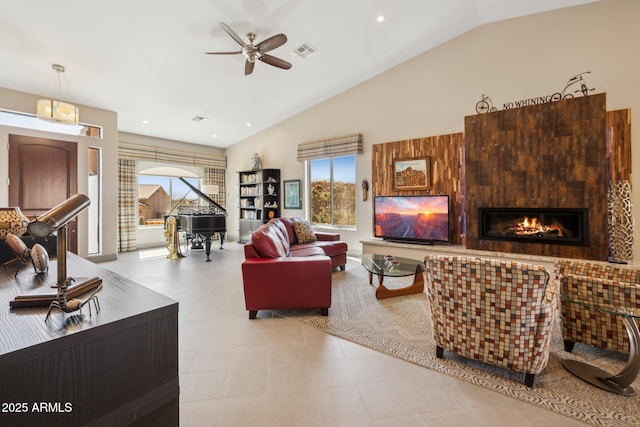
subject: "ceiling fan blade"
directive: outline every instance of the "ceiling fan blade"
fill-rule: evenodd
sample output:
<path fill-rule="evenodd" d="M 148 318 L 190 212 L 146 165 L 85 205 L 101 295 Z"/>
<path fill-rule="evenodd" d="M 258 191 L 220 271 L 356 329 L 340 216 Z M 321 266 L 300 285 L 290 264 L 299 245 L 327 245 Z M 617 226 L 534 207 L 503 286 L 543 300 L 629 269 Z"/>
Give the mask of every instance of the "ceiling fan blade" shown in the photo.
<path fill-rule="evenodd" d="M 237 42 L 240 46 L 244 47 L 246 45 L 244 41 L 226 24 L 222 22 L 220 22 L 220 24 L 224 31 Z"/>
<path fill-rule="evenodd" d="M 270 65 L 283 69 L 290 69 L 292 66 L 292 64 L 288 62 L 283 60 L 267 54 L 263 54 L 259 59 L 263 62 L 264 62 Z"/>
<path fill-rule="evenodd" d="M 267 52 L 277 48 L 281 46 L 287 42 L 287 37 L 283 34 L 277 34 L 257 44 L 256 47 L 263 52 Z"/>
<path fill-rule="evenodd" d="M 252 62 L 247 60 L 245 63 L 245 75 L 249 75 L 253 72 L 255 64 L 255 62 Z"/>
<path fill-rule="evenodd" d="M 205 52 L 206 54 L 213 55 L 227 55 L 236 54 L 240 54 L 243 52 L 239 51 L 234 51 L 236 52 Z"/>

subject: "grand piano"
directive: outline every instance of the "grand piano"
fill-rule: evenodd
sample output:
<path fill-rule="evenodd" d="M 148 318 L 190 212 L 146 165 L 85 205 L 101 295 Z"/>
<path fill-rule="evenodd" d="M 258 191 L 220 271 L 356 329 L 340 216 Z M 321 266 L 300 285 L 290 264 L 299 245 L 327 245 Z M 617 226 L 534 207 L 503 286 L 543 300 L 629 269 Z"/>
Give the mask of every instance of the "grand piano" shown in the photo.
<path fill-rule="evenodd" d="M 211 261 L 210 257 L 212 236 L 216 233 L 219 233 L 220 243 L 220 249 L 223 249 L 224 238 L 226 233 L 226 219 L 227 213 L 226 209 L 195 187 L 182 177 L 178 178 L 188 186 L 191 190 L 208 203 L 208 205 L 186 206 L 182 206 L 178 203 L 176 218 L 179 233 L 181 230 L 187 234 L 187 241 L 192 241 L 192 249 L 202 249 L 202 242 L 204 242 L 207 262 Z"/>

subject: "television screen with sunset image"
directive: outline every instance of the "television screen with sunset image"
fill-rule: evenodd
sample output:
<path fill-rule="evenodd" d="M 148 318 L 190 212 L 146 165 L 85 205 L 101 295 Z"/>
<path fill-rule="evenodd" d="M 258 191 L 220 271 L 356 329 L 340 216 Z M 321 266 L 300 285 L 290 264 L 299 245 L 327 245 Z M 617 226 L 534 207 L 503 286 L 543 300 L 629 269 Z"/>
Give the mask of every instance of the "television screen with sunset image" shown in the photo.
<path fill-rule="evenodd" d="M 449 197 L 445 195 L 426 195 L 424 196 L 378 196 L 374 198 L 374 222 L 375 236 L 388 240 L 409 241 L 421 243 L 449 242 Z"/>

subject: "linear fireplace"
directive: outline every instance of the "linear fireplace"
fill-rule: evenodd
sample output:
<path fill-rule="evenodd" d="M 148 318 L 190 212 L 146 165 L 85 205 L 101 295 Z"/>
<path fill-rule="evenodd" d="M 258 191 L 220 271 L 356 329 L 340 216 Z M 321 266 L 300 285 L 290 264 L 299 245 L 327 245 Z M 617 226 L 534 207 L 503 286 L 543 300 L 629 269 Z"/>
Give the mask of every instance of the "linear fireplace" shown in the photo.
<path fill-rule="evenodd" d="M 575 245 L 587 246 L 589 242 L 588 229 L 588 209 L 542 208 L 478 208 L 478 235 L 479 239 L 496 240 L 504 240 L 528 242 Z"/>

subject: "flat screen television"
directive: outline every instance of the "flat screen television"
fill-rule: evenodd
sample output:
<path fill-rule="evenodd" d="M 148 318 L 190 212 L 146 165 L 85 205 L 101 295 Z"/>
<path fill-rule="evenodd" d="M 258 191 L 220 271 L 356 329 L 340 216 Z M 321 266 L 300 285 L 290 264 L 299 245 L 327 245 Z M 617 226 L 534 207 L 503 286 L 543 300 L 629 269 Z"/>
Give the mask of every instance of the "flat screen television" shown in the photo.
<path fill-rule="evenodd" d="M 374 196 L 374 224 L 375 236 L 387 240 L 412 242 L 429 244 L 436 242 L 449 242 L 450 238 L 449 231 L 449 195 L 423 195 L 419 196 Z"/>

